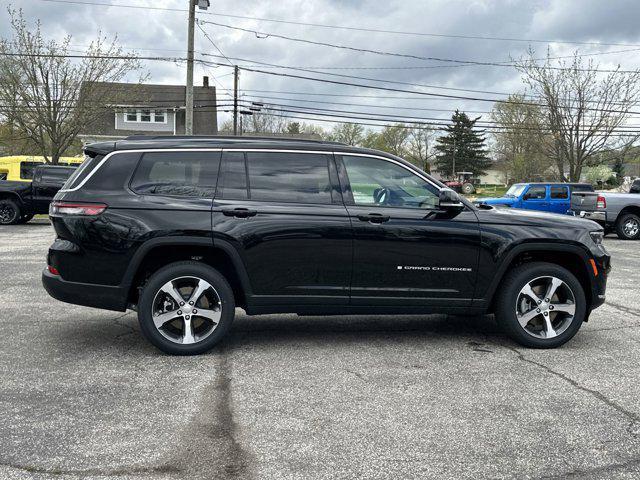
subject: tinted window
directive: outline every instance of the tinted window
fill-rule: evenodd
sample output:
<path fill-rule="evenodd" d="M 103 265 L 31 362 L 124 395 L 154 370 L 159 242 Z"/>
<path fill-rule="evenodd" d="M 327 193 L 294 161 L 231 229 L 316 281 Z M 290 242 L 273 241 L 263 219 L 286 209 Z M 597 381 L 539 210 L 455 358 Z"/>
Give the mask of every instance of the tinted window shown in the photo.
<path fill-rule="evenodd" d="M 540 199 L 545 199 L 546 197 L 546 187 L 544 186 L 531 186 L 527 192 L 524 197 L 525 200 Z"/>
<path fill-rule="evenodd" d="M 34 171 L 37 166 L 42 165 L 42 163 L 36 162 L 32 162 L 24 161 L 20 163 L 20 179 L 33 179 Z"/>
<path fill-rule="evenodd" d="M 331 186 L 329 174 L 329 165 L 330 155 L 322 154 L 266 152 L 247 152 L 250 200 L 284 202 L 331 204 Z"/>
<path fill-rule="evenodd" d="M 221 178 L 217 196 L 224 199 L 237 200 L 244 200 L 248 198 L 247 179 L 245 156 L 244 152 L 225 152 L 223 158 L 221 169 Z"/>
<path fill-rule="evenodd" d="M 220 154 L 216 152 L 152 152 L 143 154 L 142 158 L 134 174 L 131 184 L 132 191 L 142 194 L 154 194 L 178 196 L 207 197 L 213 197 L 215 193 Z"/>
<path fill-rule="evenodd" d="M 563 186 L 552 186 L 550 190 L 550 197 L 553 199 L 568 199 L 569 197 L 568 192 L 568 188 Z"/>
<path fill-rule="evenodd" d="M 342 156 L 351 188 L 355 205 L 395 206 L 413 208 L 425 208 L 434 209 L 438 204 L 438 192 L 436 188 L 406 168 L 389 161 L 367 157 L 351 156 Z"/>
<path fill-rule="evenodd" d="M 58 169 L 42 169 L 39 180 L 40 182 L 50 184 L 57 184 L 61 185 L 67 180 L 74 169 L 60 168 Z"/>
<path fill-rule="evenodd" d="M 103 155 L 97 155 L 93 157 L 86 155 L 84 161 L 79 167 L 77 167 L 73 173 L 66 182 L 63 187 L 63 189 L 69 189 L 77 187 L 89 174 L 100 162 L 104 157 Z"/>

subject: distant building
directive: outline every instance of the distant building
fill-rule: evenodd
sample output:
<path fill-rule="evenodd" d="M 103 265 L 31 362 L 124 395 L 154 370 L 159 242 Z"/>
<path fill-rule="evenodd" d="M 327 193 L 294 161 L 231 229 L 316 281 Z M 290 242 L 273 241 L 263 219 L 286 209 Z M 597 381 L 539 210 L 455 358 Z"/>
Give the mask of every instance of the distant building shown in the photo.
<path fill-rule="evenodd" d="M 119 83 L 101 82 L 96 85 L 99 89 L 103 88 L 106 95 L 115 93 L 117 100 L 112 109 L 106 109 L 95 123 L 79 134 L 80 139 L 85 143 L 120 138 L 135 134 L 162 135 L 185 135 L 185 86 L 177 85 Z M 197 135 L 214 135 L 218 133 L 216 99 L 216 88 L 209 85 L 208 77 L 203 77 L 203 86 L 194 86 L 194 109 L 193 132 Z"/>

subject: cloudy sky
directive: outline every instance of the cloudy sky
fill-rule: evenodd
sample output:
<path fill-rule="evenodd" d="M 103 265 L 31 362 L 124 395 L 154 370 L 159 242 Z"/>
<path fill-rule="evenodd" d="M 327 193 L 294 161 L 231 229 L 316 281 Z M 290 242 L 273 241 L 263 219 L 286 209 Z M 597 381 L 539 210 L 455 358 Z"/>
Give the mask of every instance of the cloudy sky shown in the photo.
<path fill-rule="evenodd" d="M 531 47 L 542 57 L 548 48 L 553 56 L 569 55 L 575 51 L 589 55 L 604 68 L 640 68 L 640 3 L 636 0 L 479 1 L 469 0 L 387 0 L 320 0 L 308 1 L 284 0 L 212 0 L 211 9 L 197 12 L 198 22 L 211 22 L 260 32 L 401 55 L 383 55 L 297 42 L 205 23 L 196 28 L 196 58 L 224 63 L 228 60 L 203 55 L 219 55 L 218 47 L 234 64 L 249 65 L 254 61 L 326 72 L 333 76 L 269 67 L 262 70 L 331 79 L 336 81 L 477 98 L 504 98 L 504 94 L 523 90 L 524 86 L 517 71 L 512 66 L 476 65 L 408 57 L 402 55 L 501 64 L 520 57 Z M 109 37 L 116 35 L 124 47 L 143 56 L 185 57 L 188 0 L 0 0 L 0 35 L 10 35 L 7 7 L 22 8 L 27 21 L 33 24 L 40 18 L 45 36 L 56 39 L 71 34 L 73 48 L 81 50 L 100 32 Z M 445 118 L 456 108 L 480 114 L 491 109 L 491 102 L 454 98 L 430 97 L 248 72 L 241 72 L 240 85 L 245 100 L 260 100 L 306 109 L 313 107 L 340 110 L 371 112 L 381 115 L 405 115 Z M 185 63 L 149 61 L 144 64 L 152 83 L 183 84 L 185 77 Z M 230 67 L 198 64 L 195 72 L 196 84 L 200 84 L 203 75 L 208 75 L 219 90 L 220 103 L 228 101 L 233 82 Z M 268 19 L 356 28 L 350 29 L 273 22 Z M 398 82 L 388 83 L 344 77 L 340 75 Z M 358 29 L 401 31 L 408 34 L 364 31 Z M 317 123 L 329 127 L 331 123 Z"/>

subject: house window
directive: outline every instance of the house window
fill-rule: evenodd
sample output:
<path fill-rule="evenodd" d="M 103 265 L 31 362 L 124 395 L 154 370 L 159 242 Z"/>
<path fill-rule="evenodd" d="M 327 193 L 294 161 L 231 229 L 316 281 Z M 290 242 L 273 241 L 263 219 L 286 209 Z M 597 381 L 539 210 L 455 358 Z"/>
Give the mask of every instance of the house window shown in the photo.
<path fill-rule="evenodd" d="M 127 122 L 136 122 L 137 120 L 137 111 L 135 110 L 127 110 L 125 114 L 127 116 L 125 117 Z"/>
<path fill-rule="evenodd" d="M 125 122 L 134 123 L 166 123 L 166 110 L 133 109 L 125 110 Z"/>

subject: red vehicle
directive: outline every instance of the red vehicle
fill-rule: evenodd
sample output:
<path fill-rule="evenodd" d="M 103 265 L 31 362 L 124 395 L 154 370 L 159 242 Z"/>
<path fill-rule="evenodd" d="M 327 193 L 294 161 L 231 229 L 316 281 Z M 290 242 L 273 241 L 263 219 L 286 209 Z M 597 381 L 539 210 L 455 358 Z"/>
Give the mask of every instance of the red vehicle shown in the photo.
<path fill-rule="evenodd" d="M 457 172 L 457 179 L 444 182 L 448 187 L 459 193 L 472 194 L 476 192 L 476 187 L 479 183 L 479 179 L 474 177 L 473 172 Z"/>

